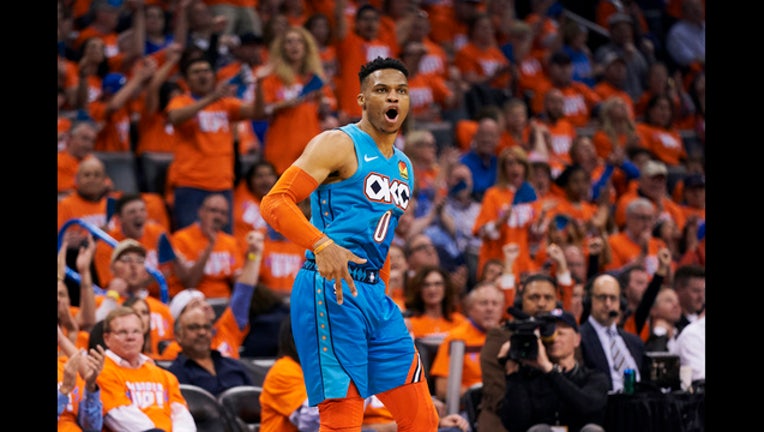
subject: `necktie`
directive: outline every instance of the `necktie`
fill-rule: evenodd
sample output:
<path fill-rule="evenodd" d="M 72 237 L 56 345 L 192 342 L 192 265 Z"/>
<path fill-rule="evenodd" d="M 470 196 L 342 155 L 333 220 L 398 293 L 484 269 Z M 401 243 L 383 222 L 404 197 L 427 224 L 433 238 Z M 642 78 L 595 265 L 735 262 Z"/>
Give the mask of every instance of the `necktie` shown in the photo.
<path fill-rule="evenodd" d="M 625 357 L 623 353 L 616 342 L 617 336 L 617 332 L 609 328 L 607 332 L 610 338 L 610 349 L 613 361 L 613 366 L 615 371 L 620 372 L 623 366 L 625 361 Z"/>

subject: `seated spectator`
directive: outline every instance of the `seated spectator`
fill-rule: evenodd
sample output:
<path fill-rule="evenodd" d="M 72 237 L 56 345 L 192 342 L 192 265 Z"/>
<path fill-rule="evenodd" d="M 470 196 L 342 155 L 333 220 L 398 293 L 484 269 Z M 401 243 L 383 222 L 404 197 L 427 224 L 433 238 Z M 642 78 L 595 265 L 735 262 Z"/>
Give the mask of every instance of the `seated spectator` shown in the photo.
<path fill-rule="evenodd" d="M 480 356 L 474 353 L 479 352 L 485 341 L 486 331 L 500 324 L 504 296 L 494 283 L 484 282 L 479 284 L 470 291 L 465 298 L 465 309 L 468 320 L 449 331 L 440 345 L 430 370 L 435 383 L 435 396 L 446 401 L 450 359 L 450 345 L 452 340 L 460 340 L 465 343 L 465 347 L 459 396 L 460 398 L 469 387 L 482 382 L 480 367 Z"/>
<path fill-rule="evenodd" d="M 57 183 L 59 199 L 72 193 L 76 190 L 76 185 L 75 178 L 80 162 L 86 158 L 92 156 L 97 132 L 96 126 L 90 121 L 86 120 L 82 120 L 74 123 L 66 136 L 66 147 L 57 153 L 57 162 L 58 170 Z"/>
<path fill-rule="evenodd" d="M 311 430 L 318 430 L 319 420 L 318 406 L 309 406 L 303 374 L 292 334 L 291 318 L 287 316 L 282 322 L 279 332 L 278 358 L 268 371 L 262 386 L 263 390 L 260 397 L 261 415 L 260 432 L 293 432 Z"/>
<path fill-rule="evenodd" d="M 140 194 L 124 194 L 115 200 L 113 220 L 115 226 L 106 232 L 118 242 L 128 239 L 132 239 L 140 243 L 146 249 L 146 257 L 145 264 L 152 268 L 161 270 L 168 286 L 172 286 L 176 292 L 186 286 L 193 267 L 186 263 L 177 255 L 171 258 L 160 257 L 159 251 L 162 235 L 169 241 L 170 233 L 168 229 L 149 217 L 146 199 Z M 96 247 L 95 266 L 100 286 L 105 287 L 109 285 L 114 276 L 111 270 L 111 257 L 113 250 L 112 246 L 104 242 L 98 242 Z M 150 296 L 160 299 L 159 285 L 156 281 L 150 280 L 146 287 Z M 166 259 L 172 259 L 167 262 L 160 262 Z"/>
<path fill-rule="evenodd" d="M 159 348 L 166 346 L 167 342 L 173 339 L 173 324 L 174 320 L 167 305 L 156 298 L 149 295 L 146 286 L 150 278 L 145 266 L 146 248 L 134 239 L 127 239 L 118 243 L 113 249 L 111 257 L 111 269 L 114 277 L 106 288 L 107 290 L 105 294 L 96 295 L 95 301 L 97 306 L 96 317 L 98 321 L 104 319 L 109 312 L 116 308 L 129 298 L 134 297 L 143 298 L 149 306 L 151 317 L 151 357 L 156 360 L 171 359 L 175 357 L 166 357 L 165 350 Z"/>
<path fill-rule="evenodd" d="M 240 356 L 249 358 L 264 357 L 269 358 L 276 357 L 278 353 L 278 331 L 281 323 L 290 312 L 290 306 L 279 294 L 264 284 L 258 283 L 251 300 L 249 312 L 249 328 L 239 350 Z"/>
<path fill-rule="evenodd" d="M 407 319 L 413 338 L 434 337 L 442 338 L 452 329 L 458 326 L 467 319 L 459 311 L 459 294 L 451 283 L 449 275 L 443 269 L 433 266 L 424 266 L 408 280 L 406 310 L 410 315 Z"/>
<path fill-rule="evenodd" d="M 186 289 L 177 294 L 170 303 L 169 309 L 175 321 L 186 309 L 199 308 L 212 324 L 211 337 L 211 348 L 219 352 L 224 356 L 238 359 L 240 348 L 249 330 L 249 307 L 257 287 L 263 248 L 263 234 L 258 231 L 251 231 L 247 239 L 249 248 L 242 272 L 237 278 L 233 293 L 223 313 L 216 319 L 214 309 L 201 291 L 194 289 Z M 181 341 L 177 338 L 166 348 L 166 356 L 174 360 L 182 350 Z"/>
<path fill-rule="evenodd" d="M 104 339 L 107 349 L 103 370 L 97 379 L 97 383 L 101 389 L 104 415 L 104 426 L 110 430 L 131 430 L 196 431 L 195 423 L 180 389 L 178 379 L 170 372 L 158 366 L 148 357 L 140 352 L 143 345 L 143 332 L 141 319 L 135 311 L 128 307 L 121 306 L 109 312 L 104 321 Z"/>
<path fill-rule="evenodd" d="M 581 345 L 581 336 L 574 315 L 561 309 L 554 309 L 548 315 L 554 319 L 555 330 L 553 342 L 542 342 L 541 338 L 537 338 L 538 352 L 536 358 L 514 359 L 510 356 L 511 342 L 506 341 L 499 352 L 499 361 L 505 364 L 506 380 L 506 390 L 500 413 L 503 425 L 509 431 L 533 431 L 552 430 L 550 425 L 561 426 L 570 431 L 585 432 L 605 432 L 600 425 L 604 423 L 607 400 L 608 384 L 606 374 L 579 364 L 576 359 L 576 349 Z"/>
<path fill-rule="evenodd" d="M 100 431 L 103 426 L 103 409 L 99 387 L 96 381 L 103 367 L 105 350 L 102 346 L 89 351 L 78 349 L 64 334 L 58 325 L 58 404 L 57 425 L 59 431 Z"/>
<path fill-rule="evenodd" d="M 240 385 L 253 385 L 253 381 L 246 367 L 236 359 L 225 357 L 218 351 L 212 348 L 213 325 L 204 308 L 198 307 L 184 308 L 175 320 L 175 336 L 182 350 L 168 368 L 178 379 L 179 383 L 196 385 L 203 388 L 216 396 L 229 388 Z"/>
<path fill-rule="evenodd" d="M 98 228 L 105 229 L 107 222 L 107 198 L 110 194 L 111 186 L 106 173 L 105 163 L 93 156 L 85 159 L 78 165 L 75 183 L 77 190 L 58 201 L 57 209 L 58 221 L 57 228 L 60 232 L 64 224 L 73 219 L 78 219 L 86 222 Z M 74 267 L 79 246 L 87 239 L 88 234 L 85 229 L 75 224 L 66 229 L 62 238 L 67 241 L 68 247 L 67 251 L 66 262 L 69 267 Z M 79 290 L 74 284 L 68 282 L 67 286 L 74 305 L 79 304 Z"/>

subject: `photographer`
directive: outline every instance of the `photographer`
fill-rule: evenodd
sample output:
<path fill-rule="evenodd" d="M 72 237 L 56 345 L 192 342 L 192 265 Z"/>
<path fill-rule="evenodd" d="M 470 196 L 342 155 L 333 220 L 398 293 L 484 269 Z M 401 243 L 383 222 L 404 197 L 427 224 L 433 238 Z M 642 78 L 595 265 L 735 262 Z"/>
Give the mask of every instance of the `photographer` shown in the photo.
<path fill-rule="evenodd" d="M 488 330 L 483 347 L 480 354 L 480 362 L 483 386 L 482 390 L 481 407 L 478 417 L 478 429 L 483 431 L 498 432 L 505 432 L 498 415 L 500 404 L 505 392 L 504 368 L 497 360 L 497 356 L 503 343 L 507 341 L 511 333 L 507 326 L 501 325 Z M 516 304 L 526 314 L 533 316 L 539 313 L 548 312 L 557 307 L 563 307 L 562 297 L 572 291 L 573 283 L 562 248 L 555 244 L 550 244 L 547 250 L 548 256 L 557 263 L 555 277 L 540 273 L 534 273 L 528 276 L 522 283 L 522 289 L 518 291 Z M 505 253 L 512 251 L 508 248 Z"/>
<path fill-rule="evenodd" d="M 604 420 L 609 385 L 607 377 L 604 373 L 586 368 L 575 360 L 575 351 L 582 340 L 573 314 L 558 308 L 538 320 L 537 333 L 543 333 L 543 327 L 555 326 L 551 342 L 542 342 L 542 337 L 536 337 L 537 353 L 536 358 L 531 358 L 532 353 L 512 354 L 510 341 L 505 342 L 499 352 L 499 363 L 505 363 L 506 391 L 499 412 L 502 423 L 509 432 L 553 432 L 552 426 L 564 426 L 568 432 L 605 432 L 600 425 Z"/>

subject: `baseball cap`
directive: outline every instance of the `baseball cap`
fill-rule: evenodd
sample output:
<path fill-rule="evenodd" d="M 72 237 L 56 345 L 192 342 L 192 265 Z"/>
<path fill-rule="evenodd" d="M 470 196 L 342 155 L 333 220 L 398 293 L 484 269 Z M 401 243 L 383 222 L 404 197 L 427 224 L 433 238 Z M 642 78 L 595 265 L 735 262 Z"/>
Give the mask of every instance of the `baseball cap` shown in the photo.
<path fill-rule="evenodd" d="M 642 176 L 647 177 L 651 177 L 659 175 L 667 176 L 668 172 L 666 165 L 662 162 L 654 160 L 648 160 L 644 165 L 641 170 Z"/>
<path fill-rule="evenodd" d="M 119 91 L 126 82 L 127 80 L 125 75 L 120 73 L 113 72 L 108 74 L 103 78 L 102 85 L 102 89 L 103 93 L 112 94 L 112 95 Z"/>
<path fill-rule="evenodd" d="M 130 252 L 136 252 L 145 257 L 146 255 L 146 250 L 144 246 L 137 241 L 133 239 L 126 239 L 119 242 L 114 248 L 112 252 L 111 259 L 111 265 L 125 253 Z"/>
<path fill-rule="evenodd" d="M 556 321 L 565 323 L 571 327 L 578 333 L 579 331 L 578 325 L 575 318 L 571 313 L 559 308 L 556 308 L 549 312 L 549 316 L 555 319 Z"/>
<path fill-rule="evenodd" d="M 705 176 L 702 174 L 691 174 L 685 178 L 683 182 L 685 189 L 692 188 L 701 188 L 705 187 Z"/>
<path fill-rule="evenodd" d="M 174 298 L 170 301 L 169 308 L 170 312 L 174 319 L 178 320 L 177 319 L 180 314 L 183 310 L 191 301 L 196 298 L 205 299 L 205 295 L 200 291 L 196 289 L 190 288 L 181 291 L 173 297 Z"/>

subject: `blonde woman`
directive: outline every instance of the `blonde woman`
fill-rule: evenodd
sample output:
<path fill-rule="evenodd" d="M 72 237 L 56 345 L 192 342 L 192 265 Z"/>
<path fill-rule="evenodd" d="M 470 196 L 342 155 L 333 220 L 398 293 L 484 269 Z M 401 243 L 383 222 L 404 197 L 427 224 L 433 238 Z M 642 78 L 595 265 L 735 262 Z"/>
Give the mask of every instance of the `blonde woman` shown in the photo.
<path fill-rule="evenodd" d="M 279 175 L 299 156 L 310 139 L 323 130 L 338 125 L 333 113 L 336 108 L 336 100 L 325 75 L 315 39 L 309 31 L 302 27 L 292 26 L 273 40 L 269 52 L 269 63 L 257 89 L 256 107 L 261 118 L 267 118 L 269 124 L 265 134 L 263 154 L 266 160 L 273 163 Z M 320 88 L 305 92 L 306 86 L 312 81 L 320 80 L 323 84 Z"/>

